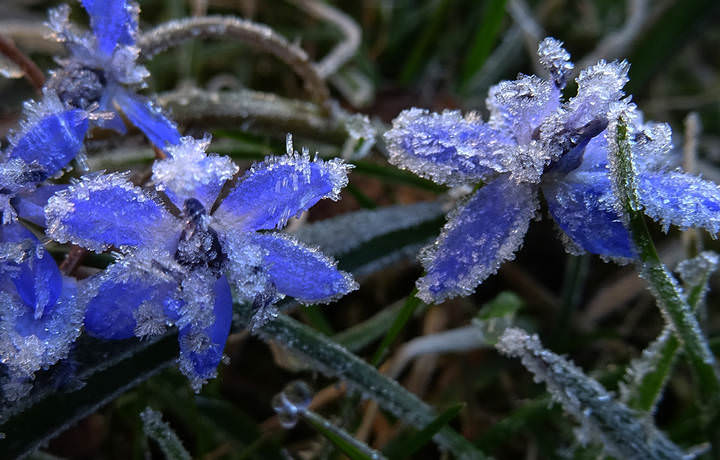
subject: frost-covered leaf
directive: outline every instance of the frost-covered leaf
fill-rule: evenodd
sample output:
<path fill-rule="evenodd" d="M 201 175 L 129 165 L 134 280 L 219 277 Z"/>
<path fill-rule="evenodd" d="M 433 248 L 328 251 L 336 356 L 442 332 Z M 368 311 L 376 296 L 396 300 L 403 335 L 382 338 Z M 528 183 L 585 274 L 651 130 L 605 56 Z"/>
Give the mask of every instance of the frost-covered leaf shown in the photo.
<path fill-rule="evenodd" d="M 596 381 L 588 377 L 575 365 L 563 358 L 543 348 L 537 336 L 531 336 L 519 329 L 509 328 L 504 332 L 496 346 L 503 353 L 512 357 L 520 358 L 524 366 L 533 373 L 536 381 L 545 383 L 549 394 L 582 426 L 576 435 L 581 443 L 598 442 L 603 446 L 607 454 L 624 459 L 685 459 L 685 453 L 645 418 L 621 403 L 614 400 L 611 394 Z"/>
<path fill-rule="evenodd" d="M 162 420 L 162 414 L 149 407 L 139 414 L 142 420 L 144 434 L 158 443 L 162 451 L 167 459 L 178 460 L 189 460 L 192 458 L 185 448 L 177 435 L 167 423 Z"/>

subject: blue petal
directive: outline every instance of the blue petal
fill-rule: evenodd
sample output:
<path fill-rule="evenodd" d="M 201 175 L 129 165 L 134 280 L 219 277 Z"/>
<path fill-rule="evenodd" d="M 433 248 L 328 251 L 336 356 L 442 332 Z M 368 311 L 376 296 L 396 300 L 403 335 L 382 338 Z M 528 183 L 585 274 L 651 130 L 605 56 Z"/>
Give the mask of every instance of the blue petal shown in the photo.
<path fill-rule="evenodd" d="M 94 251 L 103 251 L 113 246 L 123 249 L 127 247 L 145 247 L 168 248 L 178 238 L 179 222 L 140 188 L 131 184 L 123 174 L 107 174 L 88 177 L 62 191 L 51 198 L 46 208 L 47 234 L 52 238 L 62 243 L 69 242 L 80 245 Z"/>
<path fill-rule="evenodd" d="M 119 89 L 115 94 L 115 102 L 131 122 L 146 135 L 147 138 L 157 147 L 161 149 L 165 149 L 167 145 L 175 145 L 180 143 L 181 136 L 175 123 L 166 117 L 159 108 L 152 103 L 149 99 L 143 96 Z"/>
<path fill-rule="evenodd" d="M 542 121 L 557 110 L 560 104 L 560 91 L 554 84 L 535 76 L 523 76 L 513 81 L 504 81 L 490 88 L 487 101 L 488 108 L 491 113 L 490 124 L 503 130 L 519 144 L 528 144 L 531 140 L 535 129 L 539 127 Z"/>
<path fill-rule="evenodd" d="M 22 159 L 27 163 L 35 162 L 43 167 L 44 172 L 50 177 L 68 164 L 82 149 L 85 135 L 88 129 L 88 120 L 85 111 L 74 109 L 43 116 L 25 130 L 21 136 L 13 141 L 13 146 L 9 155 L 9 159 L 18 158 Z"/>
<path fill-rule="evenodd" d="M 642 172 L 638 178 L 638 186 L 641 202 L 644 207 L 645 213 L 662 224 L 667 229 L 672 224 L 684 229 L 690 227 L 702 227 L 706 229 L 714 236 L 720 231 L 720 188 L 714 183 L 691 175 L 678 172 Z"/>
<path fill-rule="evenodd" d="M 506 168 L 503 163 L 503 153 L 498 149 L 516 144 L 513 140 L 493 129 L 476 116 L 463 117 L 459 111 L 445 111 L 440 114 L 414 108 L 402 112 L 393 121 L 393 127 L 384 136 L 390 155 L 390 162 L 403 168 L 441 184 L 454 185 L 477 182 L 488 178 L 498 172 L 505 172 Z"/>
<path fill-rule="evenodd" d="M 181 329 L 179 334 L 180 352 L 179 366 L 182 372 L 189 378 L 194 389 L 198 391 L 205 381 L 215 377 L 217 373 L 217 368 L 222 359 L 223 353 L 230 329 L 232 320 L 232 297 L 227 278 L 223 276 L 215 282 L 214 289 L 215 299 L 213 311 L 214 317 L 214 323 L 202 332 L 209 341 L 203 351 L 192 351 L 192 344 L 197 341 L 191 336 L 197 333 L 191 324 Z"/>
<path fill-rule="evenodd" d="M 198 199 L 206 209 L 210 210 L 225 182 L 233 177 L 239 169 L 228 157 L 215 155 L 208 155 L 204 152 L 210 143 L 210 136 L 198 140 L 188 136 L 182 138 L 180 145 L 168 147 L 167 151 L 169 158 L 161 161 L 156 161 L 153 165 L 153 180 L 158 190 L 162 190 L 180 210 L 187 199 L 192 198 Z"/>
<path fill-rule="evenodd" d="M 579 128 L 598 118 L 606 118 L 609 109 L 611 104 L 620 100 L 624 97 L 623 87 L 629 80 L 628 76 L 629 64 L 625 61 L 615 61 L 608 63 L 601 59 L 597 64 L 582 70 L 576 80 L 578 85 L 577 95 L 569 99 L 565 106 L 566 112 L 564 116 L 566 127 L 571 130 Z"/>
<path fill-rule="evenodd" d="M 17 212 L 18 216 L 41 227 L 45 227 L 45 218 L 44 209 L 50 197 L 56 193 L 67 188 L 67 185 L 42 185 L 31 191 L 18 194 L 13 200 L 13 206 Z"/>
<path fill-rule="evenodd" d="M 135 2 L 124 0 L 82 0 L 83 5 L 90 17 L 90 24 L 97 41 L 97 46 L 100 51 L 107 56 L 111 55 L 117 45 L 134 45 L 138 25 L 137 23 L 138 7 Z"/>
<path fill-rule="evenodd" d="M 65 277 L 62 284 L 61 294 L 53 305 L 45 309 L 42 315 L 38 317 L 33 309 L 7 290 L 8 284 L 0 281 L 0 291 L 4 291 L 3 313 L 0 317 L 0 359 L 8 368 L 12 378 L 21 378 L 32 377 L 34 372 L 46 368 L 66 356 L 73 341 L 80 335 L 83 313 L 76 301 L 76 288 L 74 280 Z"/>
<path fill-rule="evenodd" d="M 551 214 L 559 226 L 572 242 L 586 251 L 601 256 L 610 257 L 631 258 L 635 256 L 630 236 L 614 206 L 615 202 L 609 177 L 606 170 L 595 171 L 577 171 L 568 175 L 546 180 L 543 185 L 543 192 Z"/>
<path fill-rule="evenodd" d="M 417 283 L 419 297 L 429 303 L 438 303 L 447 298 L 470 295 L 483 280 L 495 273 L 504 261 L 512 259 L 516 250 L 521 246 L 530 221 L 537 209 L 536 186 L 524 183 L 516 184 L 507 175 L 503 175 L 478 190 L 463 204 L 450 213 L 448 221 L 436 242 L 423 250 L 420 257 L 427 272 Z"/>
<path fill-rule="evenodd" d="M 55 261 L 33 234 L 19 223 L 15 223 L 7 225 L 0 226 L 0 243 L 17 243 L 25 253 L 24 260 L 17 262 L 8 262 L 4 264 L 19 296 L 23 303 L 33 311 L 35 316 L 39 318 L 56 303 L 62 288 L 62 278 Z"/>
<path fill-rule="evenodd" d="M 302 303 L 328 303 L 358 288 L 357 284 L 349 274 L 336 268 L 336 262 L 327 257 L 317 250 L 306 247 L 289 237 L 281 234 L 263 233 L 251 235 L 250 241 L 260 247 L 264 252 L 263 267 L 268 276 L 270 282 L 274 284 L 278 292 L 293 297 Z"/>
<path fill-rule="evenodd" d="M 85 329 L 93 336 L 108 339 L 123 339 L 138 336 L 142 337 L 162 332 L 167 322 L 173 315 L 167 308 L 171 303 L 176 283 L 165 281 L 149 273 L 134 269 L 126 263 L 115 263 L 103 272 L 84 282 L 82 301 L 86 310 L 85 319 Z M 153 321 L 158 330 L 152 332 Z"/>
<path fill-rule="evenodd" d="M 288 155 L 280 157 L 270 157 L 263 162 L 253 166 L 220 204 L 214 215 L 221 226 L 240 232 L 267 229 L 279 228 L 285 225 L 288 219 L 308 209 L 323 198 L 339 199 L 340 189 L 347 184 L 347 166 L 339 158 L 327 161 L 317 160 L 312 161 L 307 155 Z"/>

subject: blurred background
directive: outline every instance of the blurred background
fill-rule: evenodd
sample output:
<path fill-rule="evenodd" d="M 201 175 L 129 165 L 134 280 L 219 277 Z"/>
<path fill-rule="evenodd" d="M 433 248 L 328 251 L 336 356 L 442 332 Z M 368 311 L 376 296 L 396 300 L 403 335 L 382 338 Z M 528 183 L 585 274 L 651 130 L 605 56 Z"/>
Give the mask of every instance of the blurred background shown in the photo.
<path fill-rule="evenodd" d="M 354 56 L 327 80 L 333 97 L 345 112 L 366 114 L 380 133 L 403 108 L 458 109 L 486 114 L 484 103 L 489 86 L 522 73 L 540 73 L 535 57 L 538 42 L 547 35 L 563 40 L 579 70 L 601 59 L 626 59 L 632 64 L 627 92 L 649 120 L 668 121 L 673 129 L 677 163 L 720 183 L 720 2 L 713 0 L 497 0 L 355 0 L 327 2 L 347 17 L 332 22 L 301 0 L 141 0 L 141 31 L 171 19 L 212 14 L 233 15 L 266 24 L 319 61 L 341 41 L 357 47 Z M 225 352 L 230 358 L 220 375 L 195 396 L 175 368 L 167 370 L 125 394 L 52 441 L 46 452 L 68 458 L 162 458 L 158 449 L 143 436 L 138 413 L 148 405 L 160 410 L 194 456 L 206 459 L 340 458 L 327 442 L 302 424 L 287 432 L 274 420 L 270 400 L 287 382 L 300 376 L 317 390 L 337 387 L 278 349 L 240 332 L 232 335 Z M 414 338 L 467 325 L 481 307 L 505 292 L 521 306 L 518 322 L 539 334 L 547 348 L 566 355 L 614 392 L 626 366 L 660 333 L 663 324 L 652 298 L 632 268 L 606 263 L 596 257 L 567 255 L 549 218 L 532 224 L 521 253 L 481 286 L 473 296 L 421 309 L 402 331 L 392 353 Z M 158 94 L 187 134 L 213 133 L 213 151 L 230 155 L 244 167 L 268 154 L 283 154 L 285 133 L 294 132 L 296 147 L 305 146 L 324 155 L 338 155 L 345 138 L 320 129 L 254 116 L 213 114 L 177 101 L 196 89 L 229 93 L 250 90 L 312 105 L 299 77 L 278 59 L 237 40 L 198 40 L 164 52 L 145 63 L 151 74 L 145 94 Z M 597 458 L 597 450 L 579 448 L 572 434 L 574 425 L 521 366 L 490 349 L 423 355 L 400 375 L 399 382 L 440 409 L 462 401 L 467 404 L 451 425 L 495 458 Z M 386 163 L 381 140 L 355 168 L 341 202 L 321 202 L 310 211 L 306 221 L 312 222 L 364 208 L 432 200 L 447 190 L 398 171 Z M 331 337 L 389 308 L 409 294 L 422 268 L 410 258 L 361 280 L 361 289 L 330 306 L 299 311 L 296 316 Z M 2 0 L 0 30 L 45 71 L 54 68 L 53 55 L 62 56 L 62 47 L 44 38 L 47 9 L 60 3 L 36 0 Z M 689 370 L 680 362 L 657 412 L 656 423 L 683 447 L 702 442 Z M 336 393 L 322 408 L 323 414 L 379 449 L 407 434 L 404 426 L 382 411 L 365 427 L 369 405 L 358 396 Z M 139 135 L 122 138 L 98 131 L 87 144 L 92 165 L 108 169 L 133 169 L 138 177 L 146 176 L 153 154 Z M 0 131 L 4 136 L 17 122 L 24 101 L 35 96 L 33 88 L 0 56 L 0 96 Z M 707 235 L 666 234 L 652 227 L 664 261 L 671 267 L 701 247 L 720 249 Z M 716 352 L 720 349 L 720 279 L 712 279 L 703 324 Z M 441 458 L 441 453 L 430 443 L 412 458 Z M 87 25 L 87 19 L 78 3 L 71 3 L 74 23 Z M 357 352 L 369 359 L 375 345 Z M 576 88 L 571 82 L 564 94 L 572 96 Z"/>

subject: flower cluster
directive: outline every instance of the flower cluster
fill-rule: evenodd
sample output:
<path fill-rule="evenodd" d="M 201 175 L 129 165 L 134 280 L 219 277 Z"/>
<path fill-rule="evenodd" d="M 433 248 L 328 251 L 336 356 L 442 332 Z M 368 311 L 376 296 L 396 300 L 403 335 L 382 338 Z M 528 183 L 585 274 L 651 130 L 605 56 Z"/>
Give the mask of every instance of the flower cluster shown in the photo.
<path fill-rule="evenodd" d="M 323 198 L 338 199 L 341 188 L 347 184 L 348 167 L 340 160 L 324 161 L 294 150 L 289 136 L 287 155 L 267 158 L 237 178 L 238 168 L 229 158 L 205 153 L 211 138 L 181 137 L 174 122 L 131 88 L 141 86 L 149 72 L 136 62 L 140 51 L 136 46 L 138 6 L 126 0 L 106 2 L 82 0 L 89 14 L 92 33 L 77 33 L 68 21 L 68 6 L 52 10 L 49 25 L 70 52 L 45 85 L 41 102 L 27 102 L 21 127 L 9 137 L 9 147 L 0 157 L 0 275 L 0 359 L 8 376 L 1 381 L 6 399 L 21 398 L 36 373 L 64 358 L 83 329 L 92 336 L 107 339 L 155 336 L 174 326 L 179 329 L 179 367 L 196 389 L 215 375 L 231 327 L 233 301 L 252 302 L 256 309 L 254 327 L 278 314 L 272 305 L 287 295 L 303 303 L 327 303 L 358 287 L 350 275 L 337 269 L 333 260 L 276 230 Z M 94 127 L 126 132 L 119 110 L 166 154 L 153 165 L 152 186 L 134 185 L 125 173 L 90 172 L 66 186 L 48 182 L 62 175 L 73 159 L 82 159 L 84 136 Z M 64 275 L 35 233 L 45 228 L 45 236 L 61 243 L 73 243 L 99 253 L 112 250 L 115 260 L 107 269 L 80 281 Z"/>
<path fill-rule="evenodd" d="M 602 60 L 578 74 L 576 95 L 564 101 L 561 92 L 573 68 L 569 54 L 558 40 L 547 38 L 538 47 L 539 62 L 549 73 L 551 79 L 522 75 L 513 81 L 504 81 L 491 88 L 486 103 L 491 116 L 486 123 L 476 114 L 463 115 L 457 111 L 434 113 L 414 108 L 402 112 L 385 135 L 391 162 L 441 184 L 454 185 L 482 185 L 448 215 L 448 221 L 437 241 L 423 250 L 420 257 L 427 272 L 417 283 L 420 298 L 428 302 L 438 302 L 451 297 L 469 294 L 517 251 L 539 206 L 538 195 L 542 194 L 551 215 L 559 227 L 569 252 L 578 253 L 583 251 L 614 259 L 633 259 L 635 251 L 611 183 L 608 153 L 614 135 L 607 125 L 623 113 L 628 120 L 638 175 L 640 200 L 646 214 L 661 222 L 663 226 L 702 227 L 715 234 L 720 230 L 720 190 L 714 183 L 670 169 L 671 131 L 667 124 L 644 122 L 642 114 L 622 91 L 628 77 L 629 64 L 624 61 L 608 63 Z"/>

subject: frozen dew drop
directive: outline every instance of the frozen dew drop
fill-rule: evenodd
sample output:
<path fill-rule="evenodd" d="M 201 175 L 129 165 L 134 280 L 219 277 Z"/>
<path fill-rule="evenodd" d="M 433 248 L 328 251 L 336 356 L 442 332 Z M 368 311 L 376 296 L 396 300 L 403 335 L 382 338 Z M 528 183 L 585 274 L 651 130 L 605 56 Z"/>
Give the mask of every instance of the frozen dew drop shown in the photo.
<path fill-rule="evenodd" d="M 294 427 L 296 424 L 300 415 L 307 410 L 312 399 L 312 392 L 308 385 L 302 381 L 298 380 L 290 383 L 283 388 L 282 392 L 273 397 L 271 403 L 274 410 L 278 415 L 281 425 L 287 429 Z"/>

